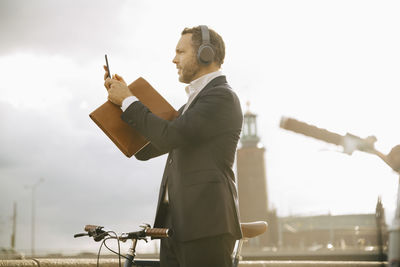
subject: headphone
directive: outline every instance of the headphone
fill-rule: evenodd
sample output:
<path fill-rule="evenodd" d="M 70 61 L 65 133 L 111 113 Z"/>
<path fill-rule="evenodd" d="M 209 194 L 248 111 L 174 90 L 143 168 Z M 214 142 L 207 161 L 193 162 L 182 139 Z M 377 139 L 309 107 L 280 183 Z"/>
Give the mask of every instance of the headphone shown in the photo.
<path fill-rule="evenodd" d="M 214 46 L 211 44 L 210 40 L 210 36 L 209 32 L 208 27 L 204 25 L 200 25 L 202 37 L 202 43 L 199 48 L 197 54 L 197 59 L 200 64 L 207 65 L 211 63 L 214 60 L 215 52 Z"/>

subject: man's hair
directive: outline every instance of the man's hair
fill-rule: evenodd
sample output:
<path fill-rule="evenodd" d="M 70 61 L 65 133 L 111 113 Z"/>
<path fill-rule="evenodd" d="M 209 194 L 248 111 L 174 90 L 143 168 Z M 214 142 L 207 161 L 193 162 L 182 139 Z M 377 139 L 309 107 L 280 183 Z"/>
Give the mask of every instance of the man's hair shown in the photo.
<path fill-rule="evenodd" d="M 221 36 L 213 30 L 209 28 L 210 41 L 211 45 L 215 48 L 214 51 L 215 53 L 214 62 L 216 62 L 219 67 L 223 64 L 225 55 L 225 45 L 223 40 Z M 192 45 L 196 55 L 198 51 L 198 50 L 202 43 L 202 35 L 201 28 L 202 27 L 199 26 L 191 28 L 186 28 L 182 31 L 181 35 L 192 33 Z"/>

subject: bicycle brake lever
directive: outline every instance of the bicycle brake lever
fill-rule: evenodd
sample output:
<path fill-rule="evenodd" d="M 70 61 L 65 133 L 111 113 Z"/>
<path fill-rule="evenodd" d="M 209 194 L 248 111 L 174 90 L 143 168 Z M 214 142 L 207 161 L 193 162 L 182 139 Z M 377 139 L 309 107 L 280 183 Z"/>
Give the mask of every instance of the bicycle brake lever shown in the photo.
<path fill-rule="evenodd" d="M 141 228 L 145 230 L 152 227 L 151 226 L 151 225 L 147 223 L 142 223 L 144 224 L 140 225 L 140 229 Z"/>
<path fill-rule="evenodd" d="M 94 234 L 93 237 L 94 241 L 98 242 L 104 239 L 108 234 L 107 232 L 101 230 L 102 232 Z"/>
<path fill-rule="evenodd" d="M 88 233 L 88 236 L 93 237 L 94 241 L 98 242 L 104 239 L 108 234 L 108 232 L 104 231 L 103 228 L 104 228 L 103 226 L 87 225 L 86 227 L 85 225 L 85 229 Z"/>

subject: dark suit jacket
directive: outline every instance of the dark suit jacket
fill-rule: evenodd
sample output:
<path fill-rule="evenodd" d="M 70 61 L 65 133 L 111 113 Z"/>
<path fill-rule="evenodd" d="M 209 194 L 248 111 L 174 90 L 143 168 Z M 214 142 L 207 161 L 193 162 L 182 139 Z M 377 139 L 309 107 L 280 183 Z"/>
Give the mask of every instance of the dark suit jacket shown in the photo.
<path fill-rule="evenodd" d="M 174 234 L 178 241 L 187 241 L 226 233 L 230 233 L 237 239 L 241 239 L 241 233 L 239 219 L 237 193 L 234 174 L 232 169 L 237 145 L 240 135 L 243 118 L 239 100 L 226 81 L 225 76 L 219 76 L 208 83 L 204 89 L 197 95 L 183 115 L 178 116 L 175 120 L 171 121 L 164 120 L 151 113 L 141 102 L 137 101 L 130 105 L 121 117 L 125 121 L 149 139 L 152 143 L 135 155 L 138 160 L 146 160 L 160 155 L 169 152 L 161 185 L 154 227 L 163 227 L 165 212 L 162 203 L 164 198 L 166 183 L 168 187 L 169 207 L 171 215 Z"/>

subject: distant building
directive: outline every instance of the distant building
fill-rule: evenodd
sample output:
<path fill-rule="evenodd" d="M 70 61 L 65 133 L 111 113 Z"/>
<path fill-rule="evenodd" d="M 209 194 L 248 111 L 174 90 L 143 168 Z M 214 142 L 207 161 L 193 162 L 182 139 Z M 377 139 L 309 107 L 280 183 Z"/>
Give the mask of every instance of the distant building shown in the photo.
<path fill-rule="evenodd" d="M 312 249 L 344 249 L 355 248 L 378 247 L 387 243 L 387 227 L 383 217 L 384 213 L 381 201 L 378 198 L 377 209 L 378 213 L 372 214 L 362 214 L 340 215 L 333 216 L 331 215 L 306 216 L 302 217 L 285 217 L 279 218 L 279 243 L 281 248 Z"/>
<path fill-rule="evenodd" d="M 251 239 L 248 246 L 258 246 L 256 247 L 268 246 L 277 244 L 277 219 L 275 211 L 269 211 L 268 206 L 267 186 L 265 166 L 265 160 L 264 156 L 265 150 L 259 143 L 260 139 L 257 134 L 257 130 L 256 115 L 252 113 L 248 110 L 244 116 L 243 130 L 241 140 L 241 146 L 237 152 L 237 173 L 240 217 L 242 222 L 247 222 L 261 220 L 268 222 L 268 229 L 267 233 L 259 237 Z"/>

